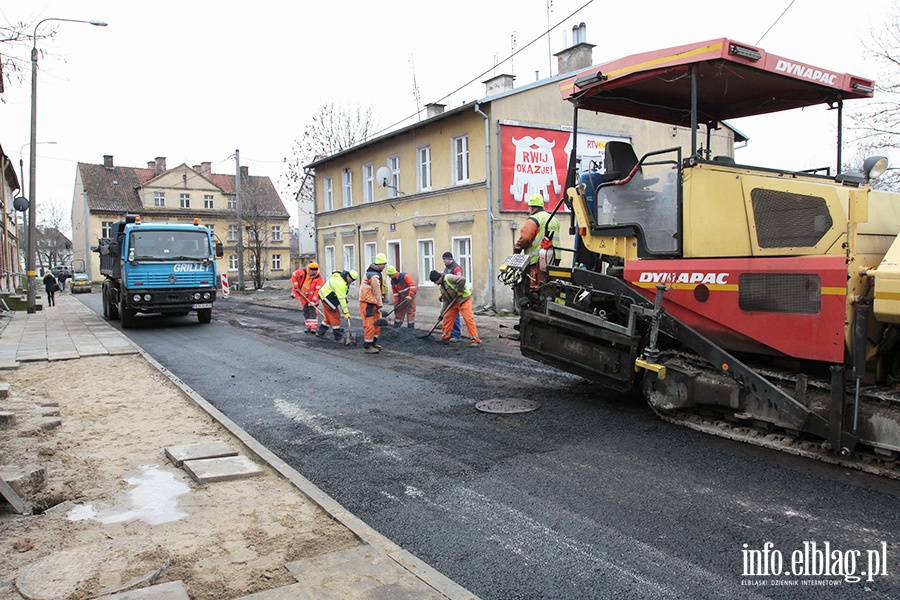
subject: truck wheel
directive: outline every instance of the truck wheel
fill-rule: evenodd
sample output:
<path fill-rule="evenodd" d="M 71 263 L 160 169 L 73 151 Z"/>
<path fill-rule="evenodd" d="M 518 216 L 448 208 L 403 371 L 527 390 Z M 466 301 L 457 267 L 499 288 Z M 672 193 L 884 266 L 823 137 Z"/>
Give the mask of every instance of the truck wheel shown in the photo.
<path fill-rule="evenodd" d="M 102 287 L 102 303 L 103 317 L 109 321 L 109 309 L 106 286 Z M 72 291 L 74 292 L 74 288 Z"/>
<path fill-rule="evenodd" d="M 124 298 L 122 298 L 119 305 L 119 310 L 122 328 L 125 329 L 131 328 L 134 324 L 136 314 L 135 310 L 126 308 Z"/>
<path fill-rule="evenodd" d="M 113 301 L 112 296 L 112 292 L 108 286 L 104 286 L 104 300 L 105 314 L 108 313 L 109 320 L 119 320 L 119 315 L 118 304 Z"/>
<path fill-rule="evenodd" d="M 197 312 L 198 320 L 200 324 L 207 324 L 211 322 L 212 309 L 208 308 L 206 309 L 198 309 Z"/>

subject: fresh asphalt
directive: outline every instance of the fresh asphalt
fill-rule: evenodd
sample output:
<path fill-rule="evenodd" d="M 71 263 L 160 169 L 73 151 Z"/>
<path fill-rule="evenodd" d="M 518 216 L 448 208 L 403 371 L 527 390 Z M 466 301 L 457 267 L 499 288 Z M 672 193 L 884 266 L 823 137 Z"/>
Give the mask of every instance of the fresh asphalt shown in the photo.
<path fill-rule="evenodd" d="M 258 440 L 368 524 L 481 598 L 900 598 L 898 578 L 900 487 L 896 482 L 722 440 L 658 421 L 641 405 L 617 394 L 599 398 L 597 388 L 587 382 L 520 360 L 468 354 L 458 367 L 437 368 L 424 346 L 415 346 L 390 369 L 362 359 L 362 353 L 319 345 L 295 332 L 302 328 L 299 314 L 260 307 L 249 309 L 227 301 L 218 303 L 212 325 L 198 326 L 194 317 L 167 319 L 126 331 L 127 335 Z M 773 583 L 791 578 L 742 576 L 742 550 L 762 548 L 767 541 L 788 556 L 808 541 L 864 554 L 886 543 L 893 572 L 869 582 L 801 588 Z M 539 399 L 542 409 L 525 415 L 487 416 L 472 409 L 475 401 L 495 395 L 502 379 L 504 393 Z M 493 376 L 477 367 L 496 364 Z"/>

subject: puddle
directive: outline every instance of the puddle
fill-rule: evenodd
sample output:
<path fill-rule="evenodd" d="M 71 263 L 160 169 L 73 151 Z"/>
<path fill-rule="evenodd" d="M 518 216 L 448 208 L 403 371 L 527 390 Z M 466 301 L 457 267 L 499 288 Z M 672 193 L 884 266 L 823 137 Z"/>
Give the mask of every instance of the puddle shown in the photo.
<path fill-rule="evenodd" d="M 177 498 L 190 491 L 190 486 L 179 480 L 170 472 L 160 470 L 157 465 L 142 466 L 142 474 L 137 477 L 126 478 L 125 481 L 134 487 L 129 491 L 132 507 L 124 511 L 113 509 L 98 511 L 91 504 L 77 506 L 68 513 L 67 518 L 73 521 L 95 519 L 105 524 L 118 523 L 136 520 L 142 520 L 152 525 L 156 525 L 179 520 L 187 516 L 186 512 L 179 511 Z"/>

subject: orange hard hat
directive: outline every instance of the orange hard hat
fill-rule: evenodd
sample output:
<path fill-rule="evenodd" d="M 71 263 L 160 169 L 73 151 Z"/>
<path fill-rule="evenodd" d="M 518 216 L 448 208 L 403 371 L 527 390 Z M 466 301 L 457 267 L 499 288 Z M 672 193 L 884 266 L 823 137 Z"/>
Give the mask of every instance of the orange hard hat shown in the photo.
<path fill-rule="evenodd" d="M 318 263 L 315 262 L 308 264 L 308 268 L 313 269 L 319 269 L 319 267 Z"/>

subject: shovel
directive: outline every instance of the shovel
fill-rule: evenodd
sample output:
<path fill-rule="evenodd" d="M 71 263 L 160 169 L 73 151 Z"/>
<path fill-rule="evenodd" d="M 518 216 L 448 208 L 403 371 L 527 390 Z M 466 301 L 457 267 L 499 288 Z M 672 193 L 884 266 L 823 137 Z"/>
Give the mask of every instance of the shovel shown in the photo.
<path fill-rule="evenodd" d="M 427 333 L 421 336 L 417 336 L 418 339 L 424 339 L 429 337 L 441 323 L 445 314 L 452 304 L 453 303 L 449 303 L 445 309 L 441 311 L 437 321 Z M 453 301 L 455 302 L 459 302 L 458 298 Z"/>
<path fill-rule="evenodd" d="M 385 314 L 380 318 L 375 321 L 374 325 L 379 326 L 388 326 L 389 324 L 386 318 L 392 314 L 403 304 L 410 298 L 405 296 L 405 298 L 395 305 L 395 306 L 392 310 Z"/>
<path fill-rule="evenodd" d="M 352 326 L 351 321 L 349 315 L 346 317 L 347 323 L 348 332 L 344 338 L 344 343 L 347 347 L 351 345 L 356 346 L 357 344 L 357 338 L 356 334 L 352 330 Z"/>

